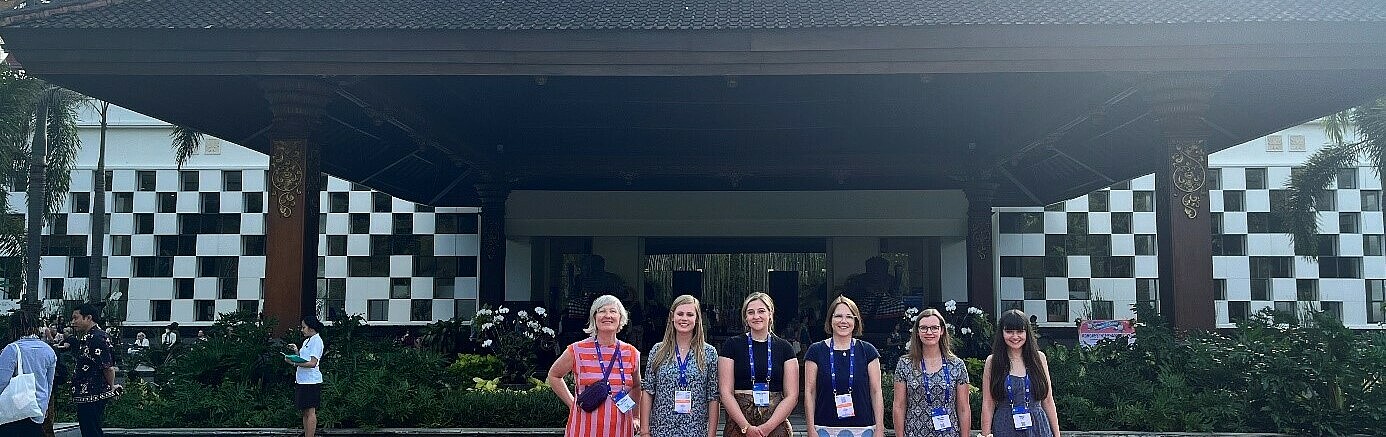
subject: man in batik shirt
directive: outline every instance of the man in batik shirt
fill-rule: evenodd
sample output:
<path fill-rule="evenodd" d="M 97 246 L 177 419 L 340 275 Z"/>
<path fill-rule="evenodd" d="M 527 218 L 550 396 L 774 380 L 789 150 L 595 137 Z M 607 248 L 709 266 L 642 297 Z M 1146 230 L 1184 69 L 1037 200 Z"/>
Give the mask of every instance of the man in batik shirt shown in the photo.
<path fill-rule="evenodd" d="M 118 395 L 120 388 L 115 382 L 115 370 L 113 366 L 112 345 L 109 336 L 98 324 L 100 315 L 100 308 L 91 304 L 83 304 L 73 311 L 71 318 L 73 328 L 82 334 L 76 343 L 76 359 L 74 375 L 71 380 L 73 393 L 73 401 L 76 405 L 80 429 L 83 437 L 103 437 L 102 425 L 105 407 L 110 399 Z"/>

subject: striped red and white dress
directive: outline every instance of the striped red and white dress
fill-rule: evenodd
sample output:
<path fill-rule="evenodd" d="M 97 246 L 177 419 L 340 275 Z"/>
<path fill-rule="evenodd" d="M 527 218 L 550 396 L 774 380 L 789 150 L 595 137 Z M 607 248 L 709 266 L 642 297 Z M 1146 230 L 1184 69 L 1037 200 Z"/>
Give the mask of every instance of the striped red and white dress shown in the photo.
<path fill-rule="evenodd" d="M 634 418 L 639 409 L 635 408 L 626 413 L 621 413 L 614 400 L 609 399 L 593 412 L 587 412 L 574 405 L 570 412 L 565 433 L 566 437 L 630 437 L 634 432 Z M 571 344 L 568 348 L 576 359 L 576 372 L 579 393 L 582 388 L 600 381 L 603 374 L 602 366 L 611 362 L 612 356 L 616 349 L 608 345 L 601 345 L 602 364 L 598 365 L 598 356 L 595 342 L 591 338 Z M 612 367 L 609 379 L 612 397 L 623 391 L 631 395 L 639 395 L 634 379 L 640 362 L 638 350 L 629 344 L 617 341 L 621 352 L 620 363 Z M 622 384 L 622 374 L 625 380 Z"/>

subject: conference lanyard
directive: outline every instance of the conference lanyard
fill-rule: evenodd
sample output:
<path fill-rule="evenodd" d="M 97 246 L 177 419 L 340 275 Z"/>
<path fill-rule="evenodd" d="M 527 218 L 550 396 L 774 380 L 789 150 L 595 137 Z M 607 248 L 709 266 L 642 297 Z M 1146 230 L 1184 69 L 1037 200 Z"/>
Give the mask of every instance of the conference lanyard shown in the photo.
<path fill-rule="evenodd" d="M 851 394 L 854 386 L 855 368 L 855 338 L 849 343 L 848 354 L 849 366 L 848 373 L 848 387 L 846 393 Z M 829 348 L 829 356 L 831 379 L 834 395 L 838 395 L 838 382 L 835 361 L 835 352 L 832 340 L 831 338 L 826 341 Z"/>
<path fill-rule="evenodd" d="M 753 385 L 756 383 L 756 369 L 753 351 L 752 334 L 748 332 L 746 337 L 747 341 L 748 355 L 748 359 L 751 381 Z M 768 336 L 766 341 L 767 345 L 767 358 L 765 382 L 768 386 L 771 380 L 771 376 L 773 372 L 773 360 L 772 336 Z"/>

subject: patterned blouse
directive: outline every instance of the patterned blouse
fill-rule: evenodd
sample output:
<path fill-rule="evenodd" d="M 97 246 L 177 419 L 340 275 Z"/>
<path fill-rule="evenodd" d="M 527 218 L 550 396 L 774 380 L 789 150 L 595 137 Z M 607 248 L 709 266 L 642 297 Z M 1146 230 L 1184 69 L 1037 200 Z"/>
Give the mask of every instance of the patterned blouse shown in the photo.
<path fill-rule="evenodd" d="M 895 370 L 896 381 L 905 383 L 907 391 L 905 430 L 901 437 L 956 437 L 960 435 L 959 419 L 957 415 L 957 405 L 956 386 L 971 383 L 965 362 L 953 355 L 946 358 L 946 364 L 952 386 L 946 387 L 945 375 L 942 370 L 927 375 L 930 394 L 926 396 L 924 381 L 925 376 L 924 371 L 918 364 L 913 363 L 909 355 L 900 357 Z M 953 426 L 946 431 L 934 431 L 931 415 L 931 409 L 937 406 L 942 406 L 947 410 Z M 933 405 L 929 405 L 929 399 L 933 399 Z M 947 400 L 945 405 L 945 390 Z"/>
<path fill-rule="evenodd" d="M 686 378 L 691 396 L 690 414 L 675 414 L 674 407 L 675 391 L 679 390 L 679 369 L 676 358 L 671 356 L 668 360 L 657 368 L 653 367 L 653 359 L 664 343 L 656 343 L 650 352 L 651 362 L 642 381 L 642 389 L 652 394 L 653 400 L 651 408 L 650 431 L 653 436 L 670 436 L 703 437 L 708 435 L 709 402 L 719 399 L 717 366 L 718 354 L 714 347 L 705 343 L 701 347 L 705 366 L 700 368 L 697 364 L 697 358 L 686 351 L 681 351 L 687 360 Z"/>
<path fill-rule="evenodd" d="M 77 345 L 76 369 L 71 380 L 72 384 L 73 402 L 78 403 L 88 403 L 107 399 L 115 395 L 105 377 L 105 370 L 113 366 L 112 345 L 107 333 L 98 326 L 93 326 L 81 339 Z"/>

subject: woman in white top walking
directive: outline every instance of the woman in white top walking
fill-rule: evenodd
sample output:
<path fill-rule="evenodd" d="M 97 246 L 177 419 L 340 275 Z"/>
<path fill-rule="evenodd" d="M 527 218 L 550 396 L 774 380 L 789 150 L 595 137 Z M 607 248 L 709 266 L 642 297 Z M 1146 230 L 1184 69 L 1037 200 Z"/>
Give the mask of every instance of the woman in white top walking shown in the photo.
<path fill-rule="evenodd" d="M 323 376 L 319 368 L 320 363 L 324 350 L 324 344 L 319 332 L 323 329 L 323 325 L 315 316 L 305 316 L 301 323 L 300 330 L 306 339 L 301 347 L 289 343 L 288 348 L 307 361 L 301 362 L 295 362 L 286 357 L 285 362 L 296 366 L 295 383 L 295 405 L 302 413 L 302 417 L 305 437 L 314 437 L 317 423 L 316 410 L 320 405 Z"/>

